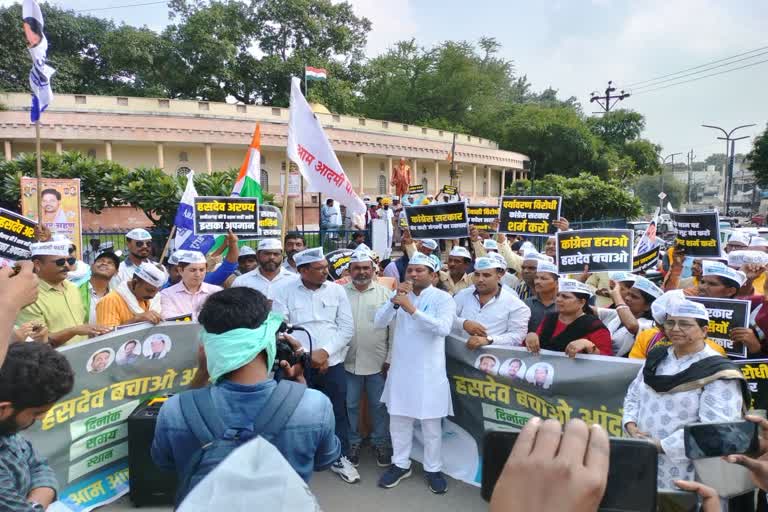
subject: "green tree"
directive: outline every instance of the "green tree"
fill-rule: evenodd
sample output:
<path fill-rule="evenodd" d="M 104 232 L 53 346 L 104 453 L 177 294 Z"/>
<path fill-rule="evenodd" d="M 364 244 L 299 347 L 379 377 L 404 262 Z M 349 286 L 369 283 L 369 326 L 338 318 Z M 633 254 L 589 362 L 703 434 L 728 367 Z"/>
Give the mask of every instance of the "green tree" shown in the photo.
<path fill-rule="evenodd" d="M 575 176 L 591 167 L 597 156 L 598 142 L 579 116 L 569 107 L 546 107 L 534 104 L 516 105 L 502 127 L 503 132 L 500 142 L 505 148 L 512 148 L 527 155 L 536 162 L 536 171 L 538 176 L 549 174 L 559 174 L 567 176 Z"/>
<path fill-rule="evenodd" d="M 768 188 L 768 125 L 765 131 L 755 138 L 752 151 L 746 157 L 749 163 L 749 167 L 753 172 L 756 178 L 758 185 L 762 188 Z"/>
<path fill-rule="evenodd" d="M 602 176 L 608 173 L 612 176 L 622 180 L 628 179 L 640 174 L 657 174 L 661 170 L 657 155 L 661 148 L 647 140 L 640 138 L 645 126 L 645 119 L 642 114 L 629 110 L 619 109 L 597 116 L 587 118 L 586 122 L 591 131 L 600 141 L 599 156 L 595 171 Z"/>
<path fill-rule="evenodd" d="M 619 182 L 600 180 L 588 173 L 582 173 L 573 177 L 567 177 L 551 174 L 535 181 L 534 190 L 535 195 L 545 195 L 562 196 L 562 214 L 571 221 L 598 219 L 619 218 L 635 218 L 643 211 L 640 201 L 629 193 Z M 526 195 L 530 192 L 530 181 L 522 180 L 513 183 L 507 190 L 507 194 Z"/>
<path fill-rule="evenodd" d="M 634 186 L 635 195 L 642 203 L 643 207 L 646 212 L 652 212 L 659 204 L 658 194 L 660 193 L 660 176 L 640 176 L 637 180 Z M 663 204 L 671 203 L 674 208 L 679 209 L 681 205 L 687 201 L 687 189 L 685 184 L 674 178 L 671 174 L 665 173 L 664 180 L 664 192 L 668 196 L 664 199 Z"/>

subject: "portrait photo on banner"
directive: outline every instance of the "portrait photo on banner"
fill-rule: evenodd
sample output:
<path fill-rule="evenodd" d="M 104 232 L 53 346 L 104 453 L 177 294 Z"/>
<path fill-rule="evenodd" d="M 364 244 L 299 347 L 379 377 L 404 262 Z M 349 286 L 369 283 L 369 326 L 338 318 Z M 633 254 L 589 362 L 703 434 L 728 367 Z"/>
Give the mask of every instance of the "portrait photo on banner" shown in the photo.
<path fill-rule="evenodd" d="M 43 178 L 41 184 L 42 224 L 50 230 L 52 234 L 64 235 L 73 242 L 77 249 L 76 253 L 79 258 L 82 254 L 81 241 L 80 179 L 51 179 Z M 38 223 L 38 197 L 37 178 L 21 177 L 20 181 L 22 214 L 27 218 Z"/>

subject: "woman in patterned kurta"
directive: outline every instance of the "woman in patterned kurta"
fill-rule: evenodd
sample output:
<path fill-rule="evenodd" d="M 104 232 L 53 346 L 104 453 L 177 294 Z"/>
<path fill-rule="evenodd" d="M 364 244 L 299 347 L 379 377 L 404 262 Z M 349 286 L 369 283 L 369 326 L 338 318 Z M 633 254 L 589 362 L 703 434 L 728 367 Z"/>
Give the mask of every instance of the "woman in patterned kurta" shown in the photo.
<path fill-rule="evenodd" d="M 664 329 L 672 343 L 670 347 L 657 347 L 654 360 L 645 362 L 649 369 L 643 368 L 629 387 L 624 403 L 623 423 L 626 431 L 631 437 L 651 439 L 659 449 L 657 486 L 661 489 L 675 489 L 674 480 L 695 480 L 693 462 L 685 456 L 683 429 L 686 424 L 736 421 L 742 419 L 743 398 L 741 384 L 731 369 L 717 374 L 729 375 L 727 379 L 713 377 L 701 379 L 703 386 L 686 391 L 657 392 L 645 380 L 665 380 L 665 376 L 676 376 L 696 363 L 713 356 L 719 358 L 702 363 L 696 367 L 715 361 L 728 365 L 725 359 L 705 343 L 708 321 L 707 313 L 702 305 L 685 300 L 669 306 L 669 313 L 664 323 Z"/>

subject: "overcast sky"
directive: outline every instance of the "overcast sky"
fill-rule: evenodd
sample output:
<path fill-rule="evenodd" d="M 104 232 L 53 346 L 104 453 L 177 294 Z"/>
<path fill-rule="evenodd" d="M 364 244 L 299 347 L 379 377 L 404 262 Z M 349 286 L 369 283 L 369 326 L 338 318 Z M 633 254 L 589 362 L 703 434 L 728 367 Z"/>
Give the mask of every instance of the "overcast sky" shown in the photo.
<path fill-rule="evenodd" d="M 672 73 L 768 45 L 768 3 L 762 0 L 555 0 L 536 2 L 513 0 L 481 0 L 474 2 L 454 0 L 350 0 L 358 13 L 369 18 L 374 23 L 368 46 L 369 55 L 379 54 L 397 40 L 415 38 L 419 44 L 430 46 L 448 39 L 477 41 L 481 36 L 495 37 L 502 45 L 502 55 L 514 61 L 518 73 L 527 75 L 536 90 L 551 86 L 559 90 L 561 97 L 577 96 L 588 113 L 599 109 L 589 103 L 589 92 L 604 89 L 609 79 L 619 87 Z M 712 152 L 724 152 L 724 142 L 716 140 L 717 132 L 700 127 L 701 123 L 719 125 L 729 129 L 741 124 L 758 123 L 757 127 L 740 131 L 739 135 L 755 135 L 764 129 L 768 118 L 768 102 L 765 98 L 765 86 L 768 82 L 767 62 L 753 67 L 653 92 L 642 93 L 639 89 L 621 105 L 642 112 L 647 118 L 646 137 L 663 145 L 665 154 L 693 150 L 701 160 Z M 146 25 L 158 30 L 168 23 L 167 9 L 163 4 L 90 12 L 134 25 Z M 103 0 L 97 4 L 90 0 L 52 0 L 58 5 L 75 10 L 147 2 L 152 0 Z M 767 54 L 732 65 L 736 67 L 768 59 Z M 737 152 L 747 152 L 752 141 L 737 142 Z M 14 2 L 0 0 L 0 6 Z"/>

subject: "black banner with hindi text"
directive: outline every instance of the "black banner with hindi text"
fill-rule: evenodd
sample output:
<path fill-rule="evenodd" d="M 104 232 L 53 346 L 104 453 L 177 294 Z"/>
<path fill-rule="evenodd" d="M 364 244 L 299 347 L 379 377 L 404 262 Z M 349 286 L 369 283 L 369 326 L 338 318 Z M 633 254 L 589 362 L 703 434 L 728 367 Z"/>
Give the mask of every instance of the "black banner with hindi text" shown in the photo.
<path fill-rule="evenodd" d="M 751 303 L 746 300 L 711 298 L 705 297 L 688 297 L 689 300 L 703 304 L 707 309 L 710 318 L 707 336 L 723 347 L 729 357 L 747 358 L 747 348 L 744 344 L 731 339 L 731 330 L 735 328 L 744 328 L 749 326 L 749 320 L 751 309 Z"/>
<path fill-rule="evenodd" d="M 236 235 L 245 237 L 250 236 L 258 236 L 260 220 L 258 198 L 201 196 L 194 199 L 194 235 L 225 235 L 230 230 Z"/>
<path fill-rule="evenodd" d="M 414 239 L 456 239 L 468 236 L 468 226 L 467 205 L 463 202 L 452 202 L 423 206 L 404 207 L 409 231 Z"/>
<path fill-rule="evenodd" d="M 530 236 L 548 236 L 555 232 L 554 221 L 559 220 L 562 198 L 558 196 L 505 196 L 500 199 L 499 232 L 503 233 Z"/>
<path fill-rule="evenodd" d="M 721 257 L 719 230 L 719 216 L 717 212 L 698 212 L 696 213 L 671 213 L 670 215 L 676 234 L 675 245 L 684 248 L 686 256 L 699 257 Z"/>
<path fill-rule="evenodd" d="M 37 223 L 22 216 L 4 209 L 0 208 L 0 262 L 7 263 L 30 258 L 30 246 L 35 240 L 35 230 Z"/>
<path fill-rule="evenodd" d="M 559 274 L 579 274 L 583 272 L 585 265 L 589 266 L 589 272 L 621 271 L 631 272 L 633 265 L 632 252 L 634 231 L 625 229 L 588 229 L 584 230 L 558 232 L 556 236 L 556 261 Z"/>

